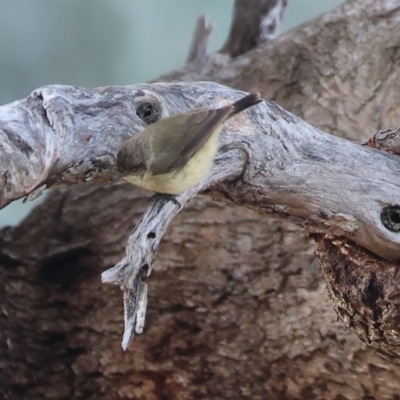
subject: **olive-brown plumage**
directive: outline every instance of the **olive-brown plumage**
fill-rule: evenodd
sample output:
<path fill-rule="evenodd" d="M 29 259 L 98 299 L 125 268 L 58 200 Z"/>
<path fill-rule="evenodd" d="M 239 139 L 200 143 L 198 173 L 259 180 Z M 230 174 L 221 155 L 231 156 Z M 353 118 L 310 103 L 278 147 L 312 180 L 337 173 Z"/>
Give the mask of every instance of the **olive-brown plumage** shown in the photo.
<path fill-rule="evenodd" d="M 218 149 L 219 134 L 225 121 L 242 111 L 262 101 L 259 93 L 247 95 L 233 104 L 216 109 L 197 109 L 163 119 L 147 127 L 132 138 L 123 143 L 117 157 L 117 166 L 119 171 L 125 174 L 124 178 L 134 184 L 159 193 L 178 194 L 200 183 L 209 173 L 213 166 L 213 160 Z"/>

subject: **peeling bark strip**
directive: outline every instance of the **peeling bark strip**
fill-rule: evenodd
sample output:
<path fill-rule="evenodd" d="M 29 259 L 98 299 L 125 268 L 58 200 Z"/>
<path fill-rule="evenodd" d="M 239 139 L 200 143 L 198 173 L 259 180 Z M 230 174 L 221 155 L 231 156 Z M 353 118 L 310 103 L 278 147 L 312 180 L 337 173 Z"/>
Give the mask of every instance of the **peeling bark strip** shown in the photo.
<path fill-rule="evenodd" d="M 370 147 L 385 151 L 393 154 L 400 155 L 400 128 L 395 129 L 387 129 L 383 131 L 379 131 L 370 138 L 366 144 Z"/>

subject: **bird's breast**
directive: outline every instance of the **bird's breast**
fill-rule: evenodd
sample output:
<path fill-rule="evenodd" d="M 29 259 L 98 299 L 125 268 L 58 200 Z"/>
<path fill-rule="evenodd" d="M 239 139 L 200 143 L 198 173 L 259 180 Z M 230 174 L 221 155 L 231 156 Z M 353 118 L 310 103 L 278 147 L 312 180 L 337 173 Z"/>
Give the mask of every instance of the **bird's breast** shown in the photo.
<path fill-rule="evenodd" d="M 213 168 L 213 161 L 218 149 L 219 139 L 219 133 L 222 128 L 222 124 L 221 127 L 215 131 L 199 150 L 195 153 L 181 169 L 164 174 L 154 175 L 148 171 L 144 171 L 137 175 L 130 175 L 125 177 L 126 180 L 134 184 L 155 192 L 177 195 L 199 184 L 206 178 Z"/>

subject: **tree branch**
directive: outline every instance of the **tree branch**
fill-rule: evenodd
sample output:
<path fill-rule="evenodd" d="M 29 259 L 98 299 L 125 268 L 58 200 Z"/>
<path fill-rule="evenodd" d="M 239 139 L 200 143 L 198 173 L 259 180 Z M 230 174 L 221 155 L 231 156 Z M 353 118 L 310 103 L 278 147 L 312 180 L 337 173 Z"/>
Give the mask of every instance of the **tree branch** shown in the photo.
<path fill-rule="evenodd" d="M 396 218 L 400 191 L 400 160 L 395 156 L 365 147 L 322 133 L 272 102 L 265 102 L 229 122 L 221 139 L 221 144 L 245 149 L 249 156 L 245 174 L 233 186 L 219 180 L 238 178 L 242 169 L 239 165 L 231 170 L 226 162 L 217 164 L 214 173 L 197 189 L 177 198 L 182 205 L 201 189 L 220 183 L 209 192 L 213 197 L 230 201 L 282 219 L 288 219 L 314 233 L 331 233 L 347 237 L 364 247 L 387 259 L 400 260 L 400 236 Z M 29 177 L 39 186 L 74 182 L 79 179 L 87 182 L 93 175 L 93 167 L 99 157 L 106 157 L 112 167 L 109 171 L 103 167 L 96 172 L 104 181 L 113 177 L 115 154 L 128 132 L 134 133 L 132 127 L 140 127 L 138 112 L 144 103 L 151 104 L 163 116 L 199 106 L 214 107 L 225 99 L 233 100 L 243 94 L 229 88 L 208 82 L 203 83 L 138 85 L 124 88 L 79 89 L 59 86 L 40 89 L 45 110 L 52 129 L 46 129 L 49 125 L 42 118 L 43 130 L 35 113 L 43 109 L 36 104 L 28 113 L 30 100 L 14 103 L 13 125 L 6 121 L 0 123 L 6 130 L 10 143 L 20 143 L 12 137 L 28 133 L 34 138 L 34 133 L 27 131 L 12 132 L 12 126 L 21 127 L 24 119 L 34 118 L 26 125 L 49 135 L 51 139 L 38 135 L 39 145 L 30 139 L 33 148 L 38 148 L 43 142 L 50 146 L 44 150 L 45 157 L 36 168 L 28 154 L 26 158 L 35 167 Z M 124 348 L 129 342 L 135 328 L 143 267 L 150 274 L 160 240 L 168 224 L 180 208 L 169 205 L 163 214 L 157 202 L 133 233 L 129 242 L 125 259 L 113 270 L 103 275 L 104 282 L 117 282 L 125 291 L 126 330 Z M 16 151 L 8 153 L 8 164 L 16 170 L 21 158 L 20 146 L 16 145 Z M 157 227 L 156 240 L 149 240 L 149 228 Z M 10 182 L 18 182 L 25 177 L 18 172 L 15 181 L 11 175 Z M 125 105 L 124 118 L 117 112 Z M 83 135 L 90 135 L 90 141 L 80 140 Z M 5 197 L 4 202 L 10 201 L 12 197 Z M 133 99 L 128 111 L 126 106 Z M 54 136 L 63 139 L 51 140 Z"/>
<path fill-rule="evenodd" d="M 225 187 L 223 195 L 236 203 L 285 218 L 291 216 L 312 231 L 337 231 L 385 258 L 394 260 L 399 259 L 399 237 L 383 227 L 379 217 L 384 207 L 397 204 L 400 184 L 399 161 L 397 157 L 370 149 L 323 133 L 271 102 L 265 102 L 249 112 L 236 117 L 234 122 L 228 123 L 220 141 L 224 145 L 246 146 L 249 156 L 246 173 L 236 187 Z M 60 86 L 51 86 L 40 89 L 27 99 L 0 108 L 2 135 L 8 139 L 7 151 L 3 152 L 4 163 L 0 167 L 9 178 L 2 186 L 3 204 L 27 194 L 35 187 L 75 183 L 79 180 L 85 182 L 98 178 L 106 182 L 116 177 L 114 162 L 119 144 L 144 124 L 136 114 L 144 102 L 158 108 L 163 117 L 177 112 L 202 106 L 216 107 L 226 100 L 232 100 L 243 94 L 209 82 L 187 84 L 144 84 L 121 88 L 82 89 Z M 21 142 L 34 149 L 43 148 L 44 157 L 30 157 L 31 152 L 24 152 Z M 31 168 L 28 177 L 23 173 L 22 162 Z M 107 159 L 108 165 L 96 165 L 99 159 Z M 43 99 L 43 106 L 38 101 L 38 92 Z M 46 109 L 46 118 L 42 118 L 42 109 Z M 207 186 L 216 182 L 209 178 Z M 216 191 L 215 196 L 223 196 Z M 121 108 L 125 109 L 121 117 Z"/>
<path fill-rule="evenodd" d="M 146 288 L 146 283 L 142 283 L 142 279 L 150 276 L 162 237 L 172 220 L 188 201 L 195 197 L 198 193 L 214 182 L 236 178 L 242 174 L 245 166 L 246 157 L 237 150 L 221 154 L 216 160 L 216 168 L 208 179 L 196 187 L 178 196 L 173 200 L 163 196 L 155 196 L 149 205 L 144 215 L 128 239 L 125 257 L 114 267 L 102 273 L 102 283 L 114 283 L 120 286 L 124 293 L 124 317 L 125 327 L 122 344 L 123 349 L 126 350 L 135 333 L 141 333 L 147 299 L 145 294 L 140 302 L 140 296 Z M 143 317 L 138 320 L 139 314 Z"/>
<path fill-rule="evenodd" d="M 278 34 L 279 26 L 283 16 L 288 0 L 261 0 L 257 1 L 251 0 L 235 0 L 234 11 L 234 17 L 228 38 L 226 42 L 220 51 L 224 53 L 228 54 L 232 57 L 237 57 L 251 50 L 262 43 L 266 43 L 276 38 Z"/>
<path fill-rule="evenodd" d="M 207 54 L 207 50 L 209 38 L 212 32 L 212 24 L 208 21 L 206 16 L 203 14 L 198 18 L 195 29 L 187 59 L 187 63 L 199 61 L 203 59 Z"/>

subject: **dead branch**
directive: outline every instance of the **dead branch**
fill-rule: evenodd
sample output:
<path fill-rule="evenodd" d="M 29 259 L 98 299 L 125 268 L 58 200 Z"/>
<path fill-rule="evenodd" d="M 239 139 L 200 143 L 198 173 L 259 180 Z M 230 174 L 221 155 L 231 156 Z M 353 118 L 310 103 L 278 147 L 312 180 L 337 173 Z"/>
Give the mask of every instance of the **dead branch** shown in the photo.
<path fill-rule="evenodd" d="M 209 193 L 215 198 L 228 200 L 278 218 L 289 220 L 313 233 L 331 233 L 344 236 L 387 259 L 400 260 L 400 236 L 397 222 L 398 196 L 400 189 L 400 160 L 395 156 L 368 148 L 323 133 L 271 102 L 264 103 L 228 122 L 221 140 L 222 145 L 244 149 L 248 155 L 248 161 L 233 168 L 232 158 L 216 164 L 215 171 L 200 187 L 177 198 L 183 204 L 197 194 L 198 190 L 213 186 Z M 79 180 L 88 182 L 95 175 L 106 181 L 113 178 L 115 154 L 128 132 L 134 134 L 134 127 L 140 127 L 142 123 L 138 115 L 143 104 L 158 110 L 159 116 L 166 116 L 182 110 L 203 106 L 214 107 L 226 100 L 236 98 L 242 94 L 223 86 L 205 82 L 190 84 L 164 84 L 138 85 L 122 88 L 81 89 L 59 86 L 44 88 L 34 92 L 34 107 L 30 108 L 32 98 L 5 106 L 6 112 L 0 111 L 0 115 L 13 115 L 12 123 L 7 120 L 1 122 L 2 131 L 9 141 L 8 152 L 2 156 L 7 162 L 0 169 L 17 172 L 15 177 L 9 173 L 8 190 L 4 192 L 3 200 L 5 204 L 21 195 L 20 182 L 31 182 L 24 185 L 26 195 L 35 187 L 74 183 Z M 103 275 L 103 281 L 119 283 L 130 296 L 125 297 L 127 327 L 135 326 L 141 275 L 144 267 L 150 273 L 160 240 L 169 222 L 180 209 L 169 205 L 164 213 L 160 213 L 160 207 L 151 205 L 149 214 L 135 230 L 129 242 L 126 258 L 112 271 Z M 44 159 L 30 157 L 31 152 L 23 153 L 20 142 L 29 143 L 32 149 L 44 147 Z M 21 162 L 31 163 L 31 174 L 27 177 L 18 167 Z M 34 131 L 20 129 L 31 115 L 33 121 L 26 124 Z M 153 227 L 157 240 L 149 239 L 149 227 Z M 107 159 L 112 168 L 97 163 L 99 159 Z M 233 186 L 225 182 L 227 178 L 237 180 Z M 125 347 L 132 335 L 132 331 L 124 340 Z M 38 102 L 37 92 L 43 100 L 43 107 Z M 123 118 L 119 112 L 122 104 L 125 109 Z M 42 109 L 47 111 L 44 119 Z M 245 167 L 245 173 L 239 178 Z"/>
<path fill-rule="evenodd" d="M 232 57 L 237 57 L 251 50 L 262 43 L 266 43 L 276 38 L 279 31 L 279 26 L 283 16 L 288 0 L 263 0 L 255 2 L 251 0 L 236 0 L 234 7 L 234 17 L 228 38 L 226 42 L 220 51 L 224 53 L 228 54 Z"/>
<path fill-rule="evenodd" d="M 197 195 L 199 191 L 206 189 L 212 183 L 236 178 L 242 174 L 245 167 L 246 156 L 237 149 L 220 155 L 216 160 L 216 167 L 209 179 L 198 186 L 178 196 L 172 201 L 168 197 L 156 196 L 150 203 L 144 215 L 129 237 L 125 257 L 114 267 L 102 273 L 102 283 L 114 283 L 120 286 L 124 293 L 124 318 L 125 326 L 122 344 L 123 349 L 126 350 L 135 333 L 142 333 L 147 301 L 147 296 L 142 292 L 147 290 L 146 284 L 142 282 L 143 278 L 150 276 L 159 246 L 167 228 L 173 219 L 186 203 Z M 139 300 L 142 294 L 142 301 Z"/>
<path fill-rule="evenodd" d="M 271 102 L 266 102 L 237 117 L 232 123 L 228 122 L 221 139 L 221 144 L 245 148 L 249 155 L 245 173 L 234 187 L 225 186 L 223 191 L 215 188 L 214 197 L 225 197 L 238 204 L 254 208 L 258 211 L 294 221 L 312 231 L 331 232 L 344 235 L 385 258 L 393 260 L 399 259 L 399 237 L 382 225 L 380 215 L 385 207 L 397 205 L 400 184 L 399 159 L 395 156 L 370 149 L 323 133 Z M 2 182 L 3 206 L 13 200 L 29 194 L 35 187 L 73 184 L 79 181 L 86 182 L 97 179 L 106 182 L 116 177 L 114 163 L 119 144 L 144 124 L 138 115 L 144 104 L 157 109 L 161 117 L 202 106 L 213 107 L 238 97 L 241 93 L 213 83 L 204 82 L 188 84 L 144 84 L 125 87 L 91 89 L 51 86 L 36 90 L 28 99 L 0 107 L 0 125 L 6 151 L 3 150 L 1 173 L 8 180 Z M 216 184 L 215 178 L 209 178 L 204 187 Z M 99 159 L 108 161 L 100 165 Z M 24 173 L 29 166 L 29 174 Z"/>
<path fill-rule="evenodd" d="M 199 61 L 203 59 L 207 54 L 207 50 L 209 38 L 212 32 L 212 25 L 207 19 L 206 15 L 201 15 L 198 19 L 196 25 L 187 59 L 187 63 Z"/>

